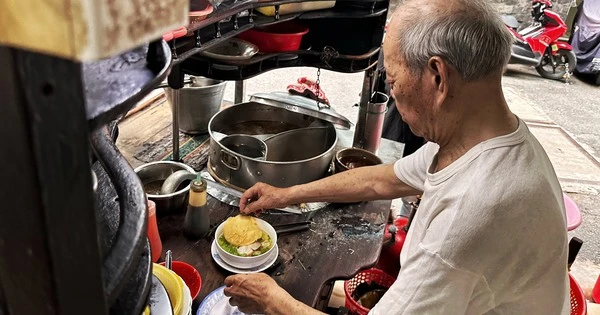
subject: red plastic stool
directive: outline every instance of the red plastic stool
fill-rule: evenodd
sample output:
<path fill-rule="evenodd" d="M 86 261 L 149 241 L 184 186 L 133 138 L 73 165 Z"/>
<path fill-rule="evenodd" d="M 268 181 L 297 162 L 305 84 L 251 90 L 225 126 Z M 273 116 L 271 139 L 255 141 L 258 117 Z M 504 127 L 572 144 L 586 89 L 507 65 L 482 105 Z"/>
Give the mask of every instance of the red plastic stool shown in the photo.
<path fill-rule="evenodd" d="M 600 274 L 599 276 L 592 291 L 592 298 L 595 303 L 599 303 L 600 305 Z"/>
<path fill-rule="evenodd" d="M 567 195 L 563 193 L 563 196 L 566 214 L 567 220 L 567 228 L 569 232 L 579 227 L 582 222 L 582 217 L 581 212 L 579 208 L 575 202 Z"/>

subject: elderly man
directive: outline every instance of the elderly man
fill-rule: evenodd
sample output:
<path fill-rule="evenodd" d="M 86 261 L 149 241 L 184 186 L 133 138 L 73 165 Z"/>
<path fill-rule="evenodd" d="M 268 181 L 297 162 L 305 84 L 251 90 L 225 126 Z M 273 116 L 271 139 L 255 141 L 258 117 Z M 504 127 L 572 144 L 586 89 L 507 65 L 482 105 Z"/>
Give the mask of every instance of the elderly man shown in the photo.
<path fill-rule="evenodd" d="M 260 183 L 247 190 L 242 198 L 241 211 L 247 213 L 303 202 L 321 201 L 340 202 L 397 198 L 403 196 L 421 194 L 422 199 L 400 256 L 401 268 L 396 281 L 372 310 L 371 314 L 553 314 L 568 313 L 567 236 L 561 189 L 552 166 L 544 150 L 522 121 L 509 110 L 502 92 L 501 76 L 510 54 L 511 37 L 497 14 L 485 0 L 452 0 L 407 1 L 399 6 L 392 19 L 384 45 L 385 64 L 391 91 L 402 118 L 416 134 L 430 142 L 413 154 L 393 164 L 355 169 L 311 183 L 287 188 L 277 188 Z M 231 297 L 230 302 L 246 312 L 264 312 L 268 314 L 309 314 L 318 312 L 295 300 L 265 274 L 230 276 L 225 281 L 225 294 Z"/>

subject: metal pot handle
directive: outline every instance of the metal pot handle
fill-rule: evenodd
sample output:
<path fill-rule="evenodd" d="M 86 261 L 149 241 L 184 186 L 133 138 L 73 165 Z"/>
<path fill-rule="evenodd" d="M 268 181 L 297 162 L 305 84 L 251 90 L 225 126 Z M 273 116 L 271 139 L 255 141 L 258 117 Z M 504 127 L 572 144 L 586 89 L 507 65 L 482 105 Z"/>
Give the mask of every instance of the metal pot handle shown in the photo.
<path fill-rule="evenodd" d="M 119 225 L 113 245 L 104 261 L 103 272 L 104 291 L 108 302 L 112 304 L 116 299 L 126 282 L 122 280 L 130 276 L 135 269 L 134 262 L 143 250 L 146 238 L 147 224 L 147 203 L 146 196 L 141 183 L 137 175 L 122 155 L 110 137 L 108 129 L 104 127 L 94 131 L 91 136 L 92 148 L 112 182 L 119 198 L 119 206 L 120 210 Z"/>
<path fill-rule="evenodd" d="M 241 162 L 239 157 L 231 154 L 227 151 L 221 150 L 220 153 L 220 162 L 228 168 L 235 171 L 239 170 L 240 166 L 241 166 Z"/>

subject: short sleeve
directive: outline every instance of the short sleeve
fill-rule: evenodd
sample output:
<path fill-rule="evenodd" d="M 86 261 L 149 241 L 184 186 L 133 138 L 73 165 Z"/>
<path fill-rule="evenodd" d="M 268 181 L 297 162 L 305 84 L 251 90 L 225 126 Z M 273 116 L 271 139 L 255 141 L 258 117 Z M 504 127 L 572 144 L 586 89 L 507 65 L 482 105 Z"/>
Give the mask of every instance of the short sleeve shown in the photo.
<path fill-rule="evenodd" d="M 433 159 L 439 148 L 437 144 L 429 142 L 412 154 L 395 162 L 394 167 L 394 171 L 399 180 L 412 187 L 420 191 L 424 191 L 424 184 L 426 179 L 427 171 Z"/>

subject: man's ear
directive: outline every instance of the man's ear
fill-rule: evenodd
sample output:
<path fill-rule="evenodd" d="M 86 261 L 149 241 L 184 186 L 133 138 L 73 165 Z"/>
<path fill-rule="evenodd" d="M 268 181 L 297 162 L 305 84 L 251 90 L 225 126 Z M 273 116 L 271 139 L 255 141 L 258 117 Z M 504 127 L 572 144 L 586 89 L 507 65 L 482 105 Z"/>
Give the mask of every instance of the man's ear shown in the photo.
<path fill-rule="evenodd" d="M 432 83 L 438 92 L 445 93 L 447 90 L 449 73 L 449 69 L 448 65 L 445 60 L 438 56 L 434 56 L 428 60 L 427 69 L 432 75 L 431 79 L 434 81 Z"/>
<path fill-rule="evenodd" d="M 436 103 L 441 104 L 446 98 L 448 94 L 449 90 L 449 73 L 450 69 L 448 64 L 445 60 L 438 56 L 434 56 L 428 60 L 426 72 L 429 73 L 428 80 L 430 80 L 429 84 L 433 87 L 436 92 L 434 96 Z"/>

